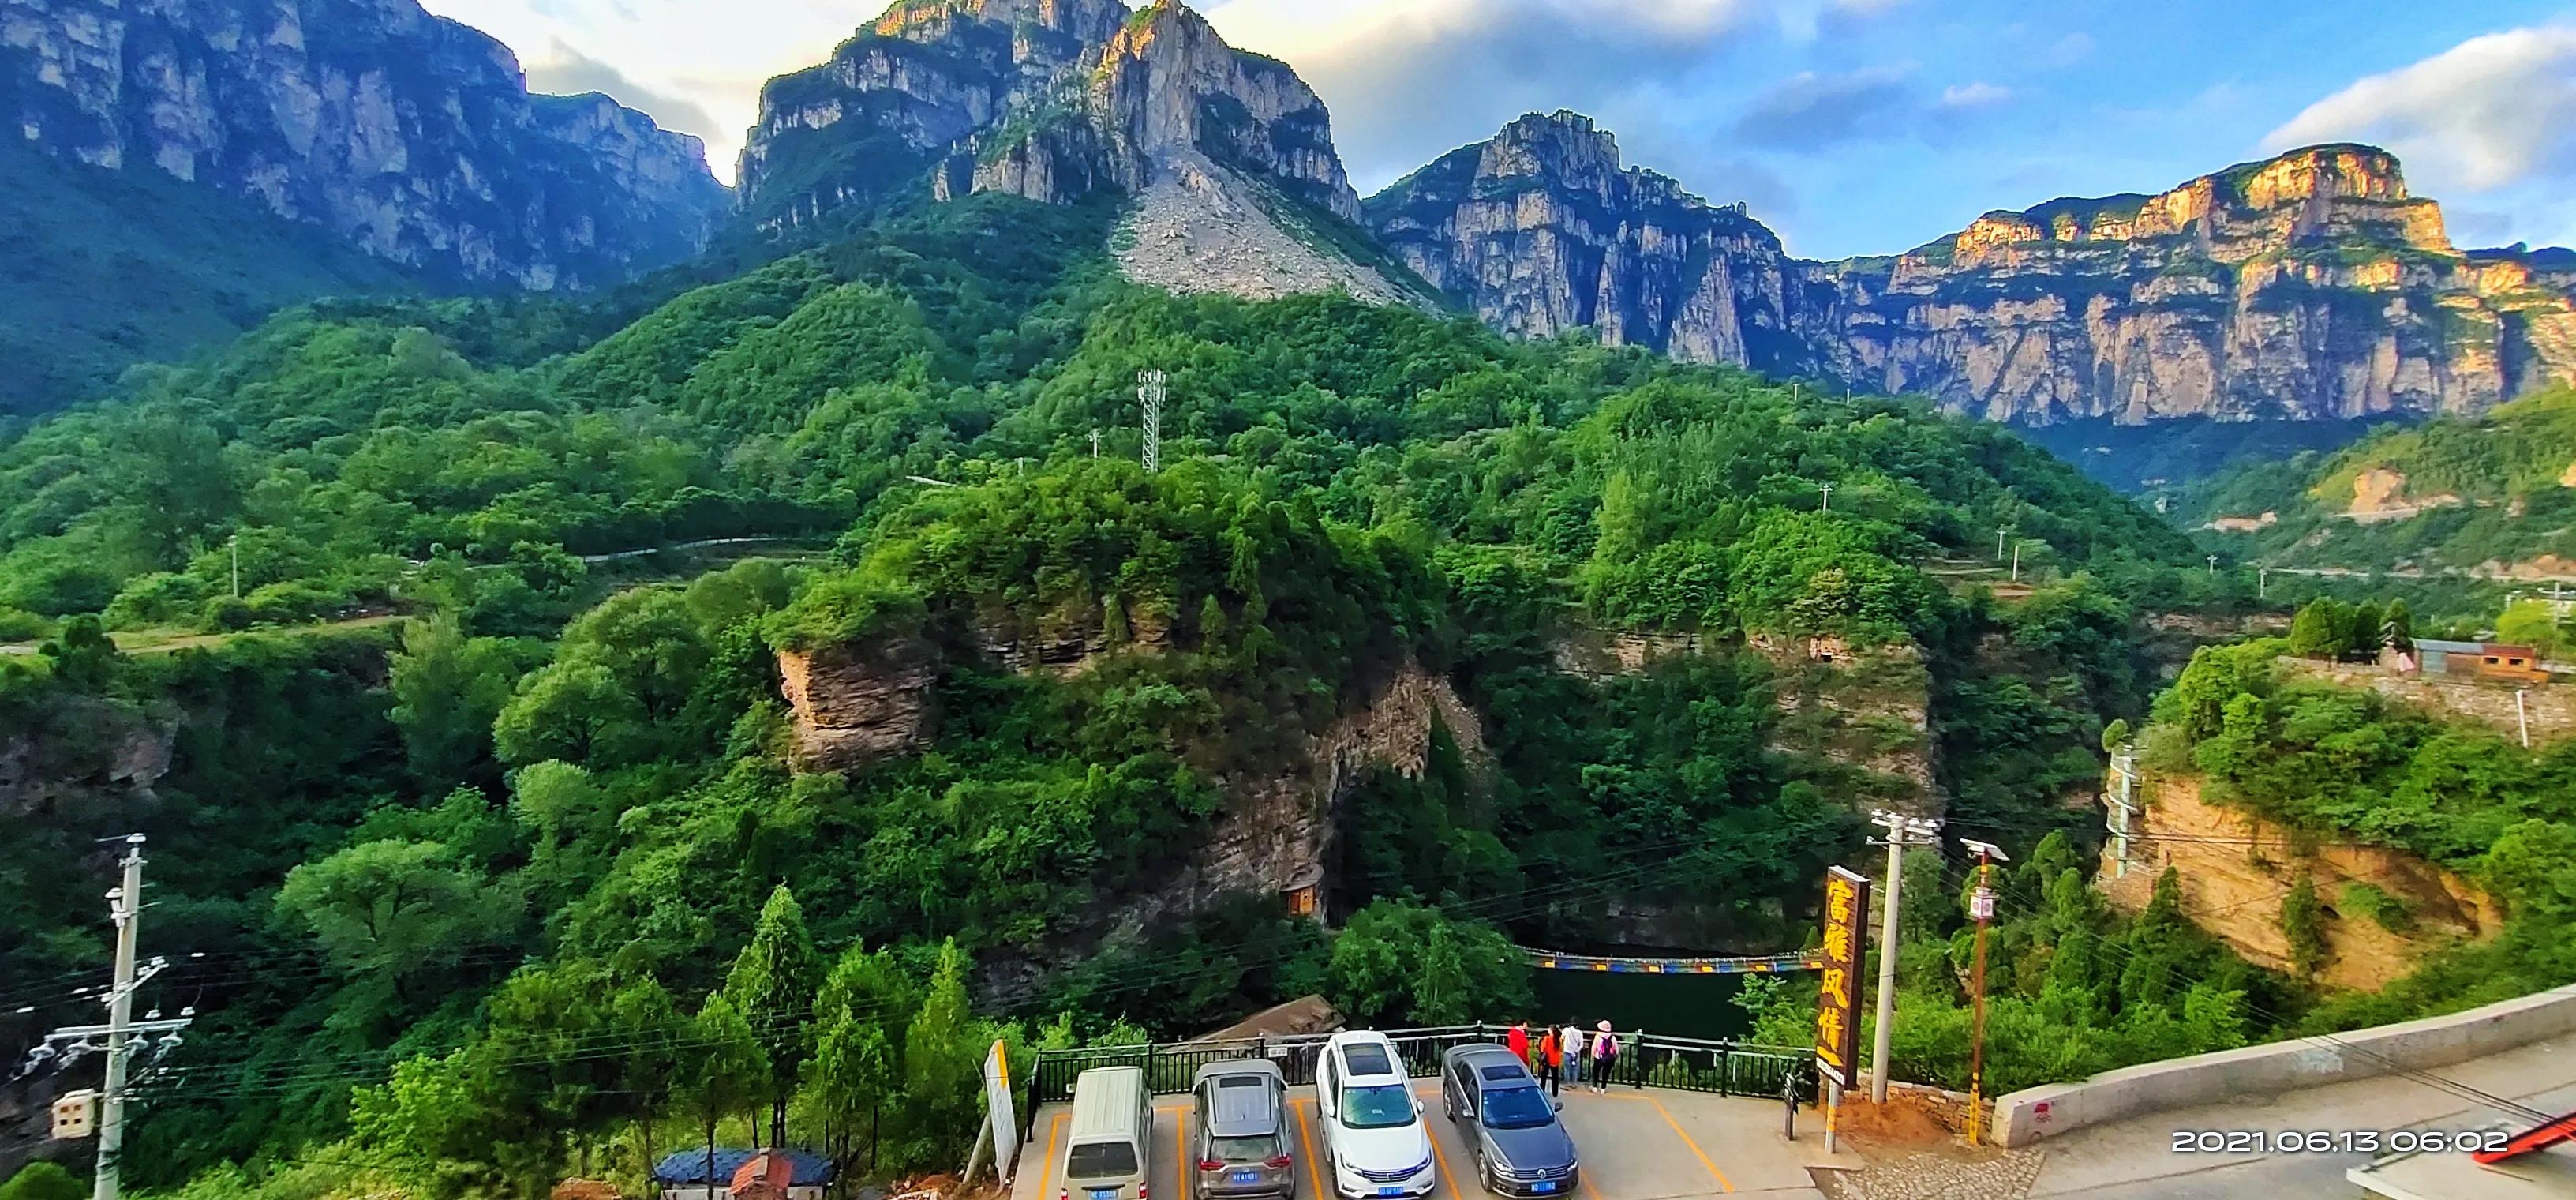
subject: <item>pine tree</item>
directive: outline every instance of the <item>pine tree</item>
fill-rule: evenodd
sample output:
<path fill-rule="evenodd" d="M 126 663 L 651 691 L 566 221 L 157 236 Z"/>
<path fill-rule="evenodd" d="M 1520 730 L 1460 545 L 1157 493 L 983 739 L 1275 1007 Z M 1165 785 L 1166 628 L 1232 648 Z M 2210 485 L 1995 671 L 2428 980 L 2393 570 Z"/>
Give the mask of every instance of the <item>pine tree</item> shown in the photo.
<path fill-rule="evenodd" d="M 2332 657 L 2335 644 L 2335 626 L 2332 599 L 2319 598 L 2300 609 L 2294 618 L 2290 634 L 2290 652 L 2297 656 L 2311 658 Z"/>
<path fill-rule="evenodd" d="M 2279 918 L 2281 929 L 2287 942 L 2293 967 L 2301 977 L 2313 978 L 2324 962 L 2326 951 L 2323 909 L 2312 876 L 2302 874 L 2282 901 Z"/>
<path fill-rule="evenodd" d="M 772 1109 L 770 1144 L 784 1146 L 786 1112 L 801 1065 L 812 1054 L 814 1042 L 814 1004 L 824 975 L 821 958 L 814 948 L 791 890 L 783 884 L 776 887 L 763 909 L 752 938 L 735 960 L 723 987 L 727 998 L 746 1020 L 760 1030 L 768 1066 Z"/>
<path fill-rule="evenodd" d="M 759 1103 L 771 1068 L 758 1039 L 742 1014 L 720 991 L 709 996 L 690 1025 L 680 1067 L 681 1085 L 688 1109 L 704 1128 L 708 1170 L 712 1173 L 719 1121 L 727 1114 L 741 1112 Z"/>
<path fill-rule="evenodd" d="M 910 1119 L 927 1135 L 924 1150 L 941 1160 L 964 1149 L 957 1131 L 973 1129 L 980 1050 L 969 1018 L 964 955 L 952 938 L 943 943 L 927 996 L 905 1035 L 903 1060 L 905 1101 Z"/>

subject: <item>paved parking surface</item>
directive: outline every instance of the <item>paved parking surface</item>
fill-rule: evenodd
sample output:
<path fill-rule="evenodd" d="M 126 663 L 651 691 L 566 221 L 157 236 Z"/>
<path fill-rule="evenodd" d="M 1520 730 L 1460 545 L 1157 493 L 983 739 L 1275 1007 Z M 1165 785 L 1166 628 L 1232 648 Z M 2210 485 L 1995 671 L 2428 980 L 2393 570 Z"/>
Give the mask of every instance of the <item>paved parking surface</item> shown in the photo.
<path fill-rule="evenodd" d="M 1782 1200 L 1821 1200 L 1806 1165 L 1821 1160 L 1821 1117 L 1811 1109 L 1802 1112 L 1797 1143 L 1781 1137 L 1782 1109 L 1778 1102 L 1652 1089 L 1618 1089 L 1606 1095 L 1566 1091 L 1563 1118 L 1579 1149 L 1583 1171 L 1579 1200 L 1680 1200 L 1687 1197 L 1755 1195 Z M 1431 1127 L 1439 1182 L 1431 1200 L 1484 1200 L 1475 1163 L 1459 1131 L 1444 1118 L 1437 1080 L 1416 1080 L 1415 1087 Z M 1057 1166 L 1064 1149 L 1066 1105 L 1049 1105 L 1037 1114 L 1014 1181 L 1013 1200 L 1058 1200 Z M 1152 1200 L 1189 1200 L 1185 1191 L 1187 1096 L 1164 1096 L 1156 1100 L 1153 1156 L 1148 1179 Z M 1331 1200 L 1320 1157 L 1323 1135 L 1310 1086 L 1290 1088 L 1299 1200 Z"/>

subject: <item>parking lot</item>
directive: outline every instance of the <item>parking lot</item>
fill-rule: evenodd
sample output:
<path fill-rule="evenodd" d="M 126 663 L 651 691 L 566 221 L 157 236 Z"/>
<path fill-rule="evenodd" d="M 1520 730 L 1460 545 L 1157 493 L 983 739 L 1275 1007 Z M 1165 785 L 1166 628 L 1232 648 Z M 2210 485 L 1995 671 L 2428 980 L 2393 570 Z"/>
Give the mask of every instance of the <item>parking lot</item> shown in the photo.
<path fill-rule="evenodd" d="M 1576 1142 L 1582 1166 L 1581 1200 L 1672 1200 L 1683 1197 L 1742 1195 L 1821 1200 L 1805 1164 L 1822 1161 L 1820 1113 L 1802 1110 L 1796 1144 L 1781 1138 L 1782 1108 L 1779 1102 L 1667 1090 L 1619 1088 L 1604 1096 L 1570 1088 L 1564 1095 L 1563 1120 Z M 1414 1081 L 1433 1135 L 1439 1183 L 1432 1200 L 1484 1200 L 1472 1159 L 1454 1127 L 1444 1118 L 1437 1080 Z M 1037 1112 L 1014 1182 L 1013 1200 L 1058 1200 L 1057 1159 L 1063 1154 L 1067 1106 L 1049 1105 Z M 1149 1183 L 1153 1200 L 1189 1200 L 1183 1188 L 1189 1097 L 1164 1095 L 1155 1101 L 1154 1151 Z M 1320 1157 L 1323 1135 L 1310 1086 L 1291 1087 L 1299 1200 L 1330 1200 Z"/>

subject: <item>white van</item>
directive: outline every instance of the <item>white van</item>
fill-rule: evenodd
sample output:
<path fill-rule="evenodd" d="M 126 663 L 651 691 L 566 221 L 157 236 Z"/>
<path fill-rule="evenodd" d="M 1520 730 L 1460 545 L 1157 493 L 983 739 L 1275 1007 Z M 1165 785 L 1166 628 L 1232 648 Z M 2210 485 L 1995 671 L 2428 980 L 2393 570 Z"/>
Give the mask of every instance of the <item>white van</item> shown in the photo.
<path fill-rule="evenodd" d="M 1315 1085 L 1333 1191 L 1345 1200 L 1427 1196 L 1436 1182 L 1430 1136 L 1419 1102 L 1412 1097 L 1409 1074 L 1394 1044 L 1382 1033 L 1352 1030 L 1332 1036 L 1317 1063 Z"/>
<path fill-rule="evenodd" d="M 1063 1183 L 1056 1200 L 1148 1200 L 1147 1167 L 1152 1160 L 1152 1131 L 1151 1096 L 1139 1066 L 1086 1069 L 1077 1079 L 1074 1090 L 1068 1142 L 1058 1170 Z"/>

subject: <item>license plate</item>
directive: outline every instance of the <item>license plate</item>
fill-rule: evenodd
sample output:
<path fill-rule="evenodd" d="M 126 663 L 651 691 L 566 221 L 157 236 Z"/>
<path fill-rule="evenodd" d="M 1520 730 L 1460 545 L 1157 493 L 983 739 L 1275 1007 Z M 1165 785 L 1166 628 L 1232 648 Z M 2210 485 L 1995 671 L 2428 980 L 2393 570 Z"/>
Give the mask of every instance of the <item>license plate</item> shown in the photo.
<path fill-rule="evenodd" d="M 1252 1170 L 1237 1170 L 1230 1173 L 1229 1178 L 1231 1182 L 1245 1184 L 1256 1183 L 1260 1181 L 1260 1173 Z"/>
<path fill-rule="evenodd" d="M 1532 1190 L 1534 1194 L 1550 1193 L 1557 1190 L 1558 1182 L 1551 1180 L 1544 1180 L 1532 1183 Z"/>
<path fill-rule="evenodd" d="M 1115 1188 L 1100 1189 L 1096 1188 L 1089 1191 L 1091 1200 L 1115 1200 L 1119 1193 L 1119 1189 Z"/>
<path fill-rule="evenodd" d="M 1377 1194 L 1383 1197 L 1392 1197 L 1404 1195 L 1404 1189 L 1400 1186 L 1388 1185 L 1379 1187 Z"/>

